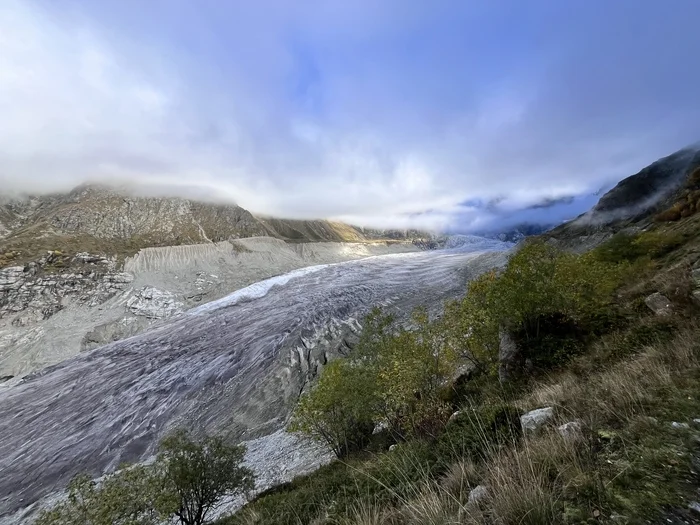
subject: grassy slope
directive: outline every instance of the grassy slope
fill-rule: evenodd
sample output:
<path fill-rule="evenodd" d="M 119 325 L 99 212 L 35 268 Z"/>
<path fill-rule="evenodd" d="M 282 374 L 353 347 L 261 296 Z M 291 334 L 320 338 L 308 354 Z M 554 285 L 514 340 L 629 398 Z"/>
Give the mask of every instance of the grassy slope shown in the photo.
<path fill-rule="evenodd" d="M 406 442 L 390 453 L 379 445 L 345 462 L 335 462 L 310 475 L 269 491 L 223 524 L 296 524 L 300 523 L 411 524 L 493 523 L 506 524 L 597 523 L 700 523 L 687 507 L 688 501 L 700 499 L 700 426 L 692 420 L 700 417 L 700 326 L 694 320 L 700 312 L 689 296 L 693 288 L 689 270 L 700 254 L 700 218 L 696 216 L 656 228 L 660 235 L 652 240 L 650 251 L 661 238 L 654 262 L 641 262 L 616 300 L 619 318 L 605 334 L 589 343 L 585 353 L 562 367 L 535 378 L 516 392 L 505 392 L 494 382 L 482 384 L 478 401 L 462 408 L 462 413 L 435 443 Z M 583 422 L 583 432 L 573 440 L 564 439 L 554 428 L 522 440 L 514 430 L 509 439 L 494 439 L 490 408 L 505 403 L 524 411 L 545 406 L 555 407 L 557 424 L 575 420 Z M 643 298 L 654 290 L 663 292 L 675 303 L 674 315 L 657 318 L 643 305 Z M 479 505 L 467 503 L 470 490 L 477 484 L 487 484 L 490 495 Z M 672 422 L 686 423 L 690 428 L 674 428 Z"/>

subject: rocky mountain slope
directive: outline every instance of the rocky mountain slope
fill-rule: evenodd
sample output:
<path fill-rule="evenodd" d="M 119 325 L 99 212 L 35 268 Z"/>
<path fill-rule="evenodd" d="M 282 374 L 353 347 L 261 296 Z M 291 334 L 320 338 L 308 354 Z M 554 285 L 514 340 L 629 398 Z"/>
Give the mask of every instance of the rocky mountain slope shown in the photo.
<path fill-rule="evenodd" d="M 602 197 L 594 207 L 574 220 L 559 226 L 542 235 L 561 247 L 578 251 L 584 251 L 594 247 L 608 238 L 615 232 L 625 230 L 633 232 L 645 229 L 655 222 L 667 220 L 662 214 L 675 207 L 679 209 L 677 219 L 681 217 L 681 210 L 685 210 L 689 214 L 696 213 L 700 195 L 700 147 L 696 146 L 683 149 L 659 160 L 646 167 L 639 172 L 624 179 Z"/>
<path fill-rule="evenodd" d="M 110 188 L 82 186 L 67 194 L 0 201 L 0 378 L 15 379 L 83 351 L 138 333 L 155 322 L 176 315 L 199 303 L 214 300 L 253 282 L 310 265 L 332 263 L 376 255 L 418 250 L 401 232 L 368 233 L 347 225 L 322 220 L 310 221 L 257 218 L 241 207 L 198 202 L 177 198 L 141 197 Z M 383 235 L 405 239 L 376 240 Z"/>
<path fill-rule="evenodd" d="M 127 190 L 96 186 L 81 186 L 68 193 L 18 199 L 0 198 L 0 267 L 26 263 L 43 255 L 49 250 L 71 255 L 82 252 L 99 253 L 109 256 L 123 257 L 136 254 L 140 248 L 218 242 L 234 238 L 268 236 L 292 242 L 362 242 L 375 239 L 407 239 L 404 232 L 364 232 L 358 228 L 326 220 L 292 220 L 256 217 L 246 210 L 236 205 L 199 202 L 181 198 L 149 197 L 138 196 Z"/>

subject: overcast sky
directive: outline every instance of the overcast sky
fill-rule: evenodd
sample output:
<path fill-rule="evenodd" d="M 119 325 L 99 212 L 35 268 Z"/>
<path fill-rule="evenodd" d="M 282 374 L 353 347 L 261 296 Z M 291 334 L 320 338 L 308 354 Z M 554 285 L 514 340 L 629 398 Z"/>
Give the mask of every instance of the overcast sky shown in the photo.
<path fill-rule="evenodd" d="M 494 218 L 559 220 L 577 213 L 596 201 L 590 194 L 635 172 L 652 161 L 700 139 L 699 0 L 472 0 L 440 1 L 382 0 L 246 1 L 188 0 L 0 0 L 0 187 L 7 191 L 43 192 L 68 189 L 86 180 L 139 181 L 185 195 L 205 194 L 238 203 L 254 212 L 289 217 L 330 217 L 361 224 L 467 229 L 485 228 Z M 523 212 L 524 208 L 562 198 L 563 204 Z"/>

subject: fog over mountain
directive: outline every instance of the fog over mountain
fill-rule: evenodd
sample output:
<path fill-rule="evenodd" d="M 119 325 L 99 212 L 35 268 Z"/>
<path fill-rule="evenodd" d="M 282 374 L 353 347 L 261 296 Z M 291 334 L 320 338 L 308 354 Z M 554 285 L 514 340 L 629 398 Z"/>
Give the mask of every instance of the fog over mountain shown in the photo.
<path fill-rule="evenodd" d="M 1 193 L 66 191 L 85 181 L 148 184 L 149 192 L 235 202 L 254 213 L 295 218 L 330 218 L 358 225 L 473 231 L 531 222 L 556 224 L 589 209 L 598 191 L 700 137 L 700 107 L 696 93 L 700 72 L 694 66 L 700 38 L 694 24 L 700 14 L 700 4 L 694 0 L 673 2 L 533 1 L 407 3 L 395 1 L 261 2 L 174 1 L 5 0 L 0 6 L 0 182 Z"/>

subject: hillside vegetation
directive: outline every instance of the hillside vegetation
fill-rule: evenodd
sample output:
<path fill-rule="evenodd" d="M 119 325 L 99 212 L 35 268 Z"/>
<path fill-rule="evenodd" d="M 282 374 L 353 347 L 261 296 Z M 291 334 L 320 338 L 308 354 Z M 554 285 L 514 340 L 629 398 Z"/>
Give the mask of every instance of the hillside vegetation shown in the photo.
<path fill-rule="evenodd" d="M 581 255 L 561 252 L 541 241 L 530 242 L 514 255 L 503 273 L 488 273 L 471 283 L 465 298 L 447 305 L 440 319 L 428 319 L 423 311 L 415 312 L 413 325 L 403 329 L 377 309 L 366 321 L 363 337 L 350 359 L 331 362 L 296 410 L 291 427 L 326 443 L 340 459 L 312 474 L 266 492 L 223 523 L 234 525 L 271 524 L 441 524 L 696 523 L 700 517 L 692 507 L 700 496 L 700 340 L 697 261 L 700 244 L 697 215 L 636 233 L 619 233 L 597 248 Z M 663 308 L 647 298 L 653 293 L 663 294 Z"/>

